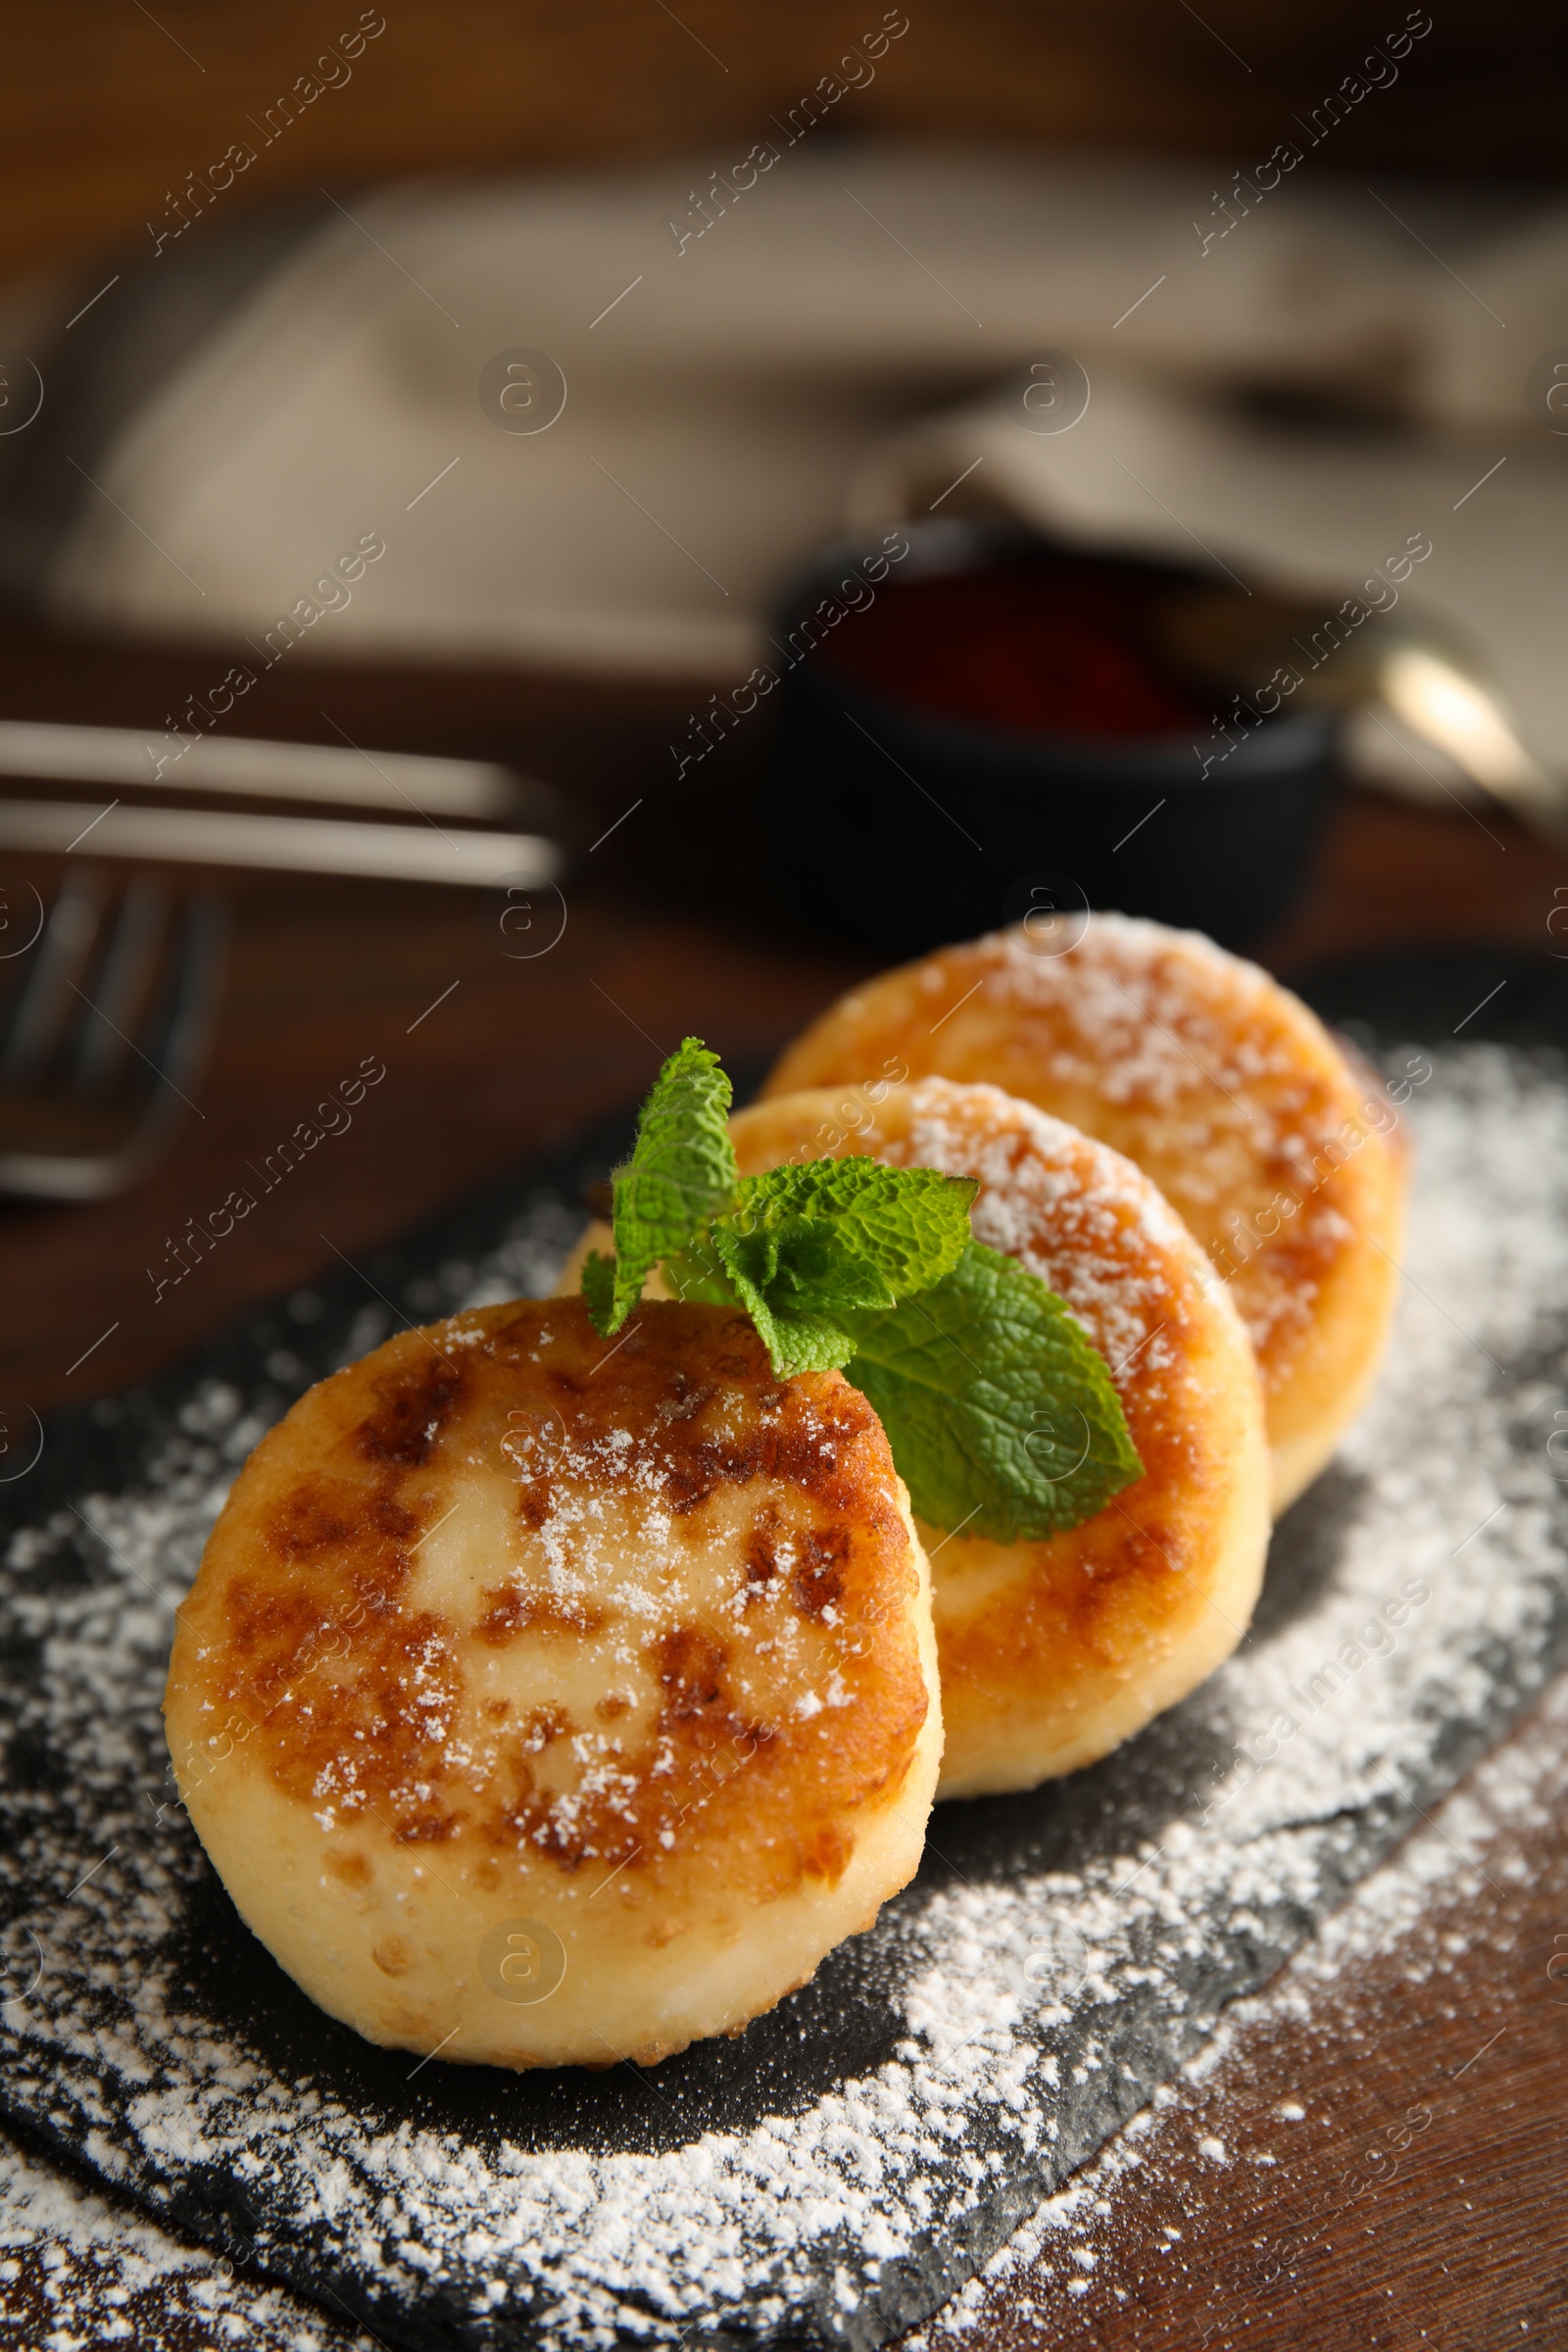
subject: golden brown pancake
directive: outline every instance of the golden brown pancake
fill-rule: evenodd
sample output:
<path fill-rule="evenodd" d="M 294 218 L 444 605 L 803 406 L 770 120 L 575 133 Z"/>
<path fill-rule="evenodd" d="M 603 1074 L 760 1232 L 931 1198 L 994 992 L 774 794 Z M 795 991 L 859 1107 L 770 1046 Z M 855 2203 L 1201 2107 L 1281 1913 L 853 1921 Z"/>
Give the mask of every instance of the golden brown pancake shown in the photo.
<path fill-rule="evenodd" d="M 763 1091 L 769 1097 L 826 1085 L 848 1090 L 825 1125 L 857 1120 L 888 1075 L 993 1083 L 1099 1138 L 1137 1162 L 1170 1200 L 1231 1291 L 1259 1356 L 1274 1461 L 1274 1509 L 1283 1509 L 1323 1467 L 1372 1384 L 1392 1314 L 1403 1199 L 1404 1157 L 1395 1110 L 1375 1078 L 1353 1067 L 1310 1010 L 1257 967 L 1225 953 L 1201 936 L 1113 914 L 1094 914 L 1079 942 L 1059 954 L 1060 926 L 1020 927 L 948 949 L 871 981 L 839 1002 L 786 1051 Z"/>
<path fill-rule="evenodd" d="M 866 1927 L 918 1862 L 942 1744 L 925 1563 L 880 1424 L 862 1396 L 834 1372 L 779 1382 L 748 1318 L 724 1307 L 646 1303 L 615 1342 L 595 1335 L 579 1300 L 492 1305 L 402 1336 L 310 1391 L 253 1452 L 219 1520 L 179 1623 L 165 1703 L 172 1755 L 191 1819 L 242 1916 L 318 2004 L 376 2042 L 514 2067 L 657 2059 L 705 2034 L 735 2031 L 806 1979 L 838 1940 Z"/>
<path fill-rule="evenodd" d="M 977 1239 L 1015 1257 L 1067 1302 L 1109 1366 L 1145 1474 L 1093 1518 L 1045 1542 L 1003 1544 L 918 1524 L 930 1557 L 946 1737 L 939 1795 L 966 1795 L 1024 1788 L 1096 1760 L 1196 1686 L 1229 1653 L 1245 1630 L 1260 1584 L 1268 1531 L 1268 1457 L 1256 1362 L 1235 1308 L 1157 1189 L 1122 1155 L 995 1088 L 934 1081 L 888 1088 L 852 1137 L 837 1116 L 840 1093 L 807 1093 L 759 1103 L 730 1122 L 742 1173 L 833 1151 L 977 1178 L 971 1221 Z M 608 1244 L 606 1229 L 596 1228 L 577 1254 Z"/>

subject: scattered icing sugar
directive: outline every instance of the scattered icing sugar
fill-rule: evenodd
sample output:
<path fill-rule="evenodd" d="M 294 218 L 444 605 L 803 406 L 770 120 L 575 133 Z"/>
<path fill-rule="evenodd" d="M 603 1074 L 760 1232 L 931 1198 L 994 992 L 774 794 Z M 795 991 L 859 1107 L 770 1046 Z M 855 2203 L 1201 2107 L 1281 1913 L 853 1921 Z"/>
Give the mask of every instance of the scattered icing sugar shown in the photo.
<path fill-rule="evenodd" d="M 1241 1095 L 1266 1080 L 1270 1092 L 1297 1073 L 1295 1043 L 1276 1016 L 1257 1017 L 1281 1000 L 1277 985 L 1261 968 L 1226 953 L 1204 936 L 1115 913 L 1095 913 L 1080 943 L 1063 955 L 1041 956 L 1022 927 L 991 935 L 972 951 L 992 967 L 986 993 L 1006 1003 L 1051 1010 L 1061 1032 L 1053 1073 L 1062 1084 L 1090 1086 L 1108 1102 L 1175 1108 L 1197 1092 Z M 1232 1107 L 1236 1120 L 1256 1119 L 1259 1105 L 1252 1097 Z"/>
<path fill-rule="evenodd" d="M 77 2352 L 80 2347 L 122 2343 L 143 2352 L 184 2352 L 192 2343 L 230 2346 L 233 2352 L 374 2352 L 374 2339 L 341 2324 L 335 2326 L 286 2288 L 247 2278 L 226 2259 L 181 2241 L 166 2230 L 77 2182 L 20 2145 L 0 2135 L 0 2340 L 51 2352 Z"/>
<path fill-rule="evenodd" d="M 1568 1095 L 1555 1062 L 1480 1045 L 1446 1051 L 1411 1115 L 1417 1147 L 1404 1291 L 1385 1380 L 1320 1490 L 1282 1533 L 1256 1632 L 1227 1667 L 1137 1747 L 1035 1805 L 1012 1863 L 970 1881 L 920 1882 L 861 1940 L 904 2036 L 827 2090 L 760 2096 L 755 2121 L 645 2146 L 542 2146 L 506 2132 L 459 2132 L 282 2072 L 238 2019 L 217 2027 L 183 1927 L 202 1865 L 182 1817 L 165 1810 L 158 1698 L 172 1619 L 227 1483 L 258 1431 L 238 1393 L 205 1382 L 134 1489 L 86 1496 L 13 1539 L 3 1586 L 11 1631 L 29 1658 L 9 1690 L 17 1734 L 37 1752 L 70 1757 L 69 1789 L 35 1771 L 9 1789 L 9 1894 L 1 1956 L 20 1991 L 0 2008 L 8 2053 L 7 2101 L 153 2202 L 220 2176 L 261 2268 L 306 2282 L 330 2275 L 387 2322 L 473 2338 L 503 2319 L 572 2345 L 677 2342 L 695 2324 L 875 2338 L 929 2305 L 920 2249 L 978 2264 L 1024 2220 L 1038 2233 L 1112 2195 L 1117 2153 L 1064 2186 L 1086 2153 L 1158 2098 L 1159 2079 L 1202 2052 L 1230 1996 L 1254 1987 L 1547 1675 L 1561 1648 L 1568 1432 L 1568 1230 L 1559 1192 L 1568 1153 Z M 1450 1845 L 1417 1838 L 1362 1897 L 1389 1923 L 1426 1900 L 1467 1839 L 1443 1816 Z M 1308 1998 L 1313 1969 L 1344 1962 L 1363 1909 L 1331 1922 L 1291 1977 Z M 938 1843 L 963 1833 L 956 1806 L 938 1818 Z M 480 1298 L 498 1275 L 481 1262 L 467 1276 Z"/>

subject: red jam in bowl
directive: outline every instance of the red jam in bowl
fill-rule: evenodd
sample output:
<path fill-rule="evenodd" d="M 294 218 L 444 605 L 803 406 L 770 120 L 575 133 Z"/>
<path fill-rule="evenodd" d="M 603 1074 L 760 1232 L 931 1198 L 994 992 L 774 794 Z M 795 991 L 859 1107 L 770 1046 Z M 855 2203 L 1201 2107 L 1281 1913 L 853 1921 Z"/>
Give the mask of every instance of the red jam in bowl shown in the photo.
<path fill-rule="evenodd" d="M 1168 586 L 1109 563 L 1028 561 L 973 570 L 885 581 L 871 606 L 840 627 L 822 651 L 835 669 L 874 691 L 944 718 L 1006 731 L 1116 740 L 1180 735 L 1205 723 L 1206 711 L 1162 675 L 1146 648 L 1148 611 L 1154 595 L 1169 595 Z"/>

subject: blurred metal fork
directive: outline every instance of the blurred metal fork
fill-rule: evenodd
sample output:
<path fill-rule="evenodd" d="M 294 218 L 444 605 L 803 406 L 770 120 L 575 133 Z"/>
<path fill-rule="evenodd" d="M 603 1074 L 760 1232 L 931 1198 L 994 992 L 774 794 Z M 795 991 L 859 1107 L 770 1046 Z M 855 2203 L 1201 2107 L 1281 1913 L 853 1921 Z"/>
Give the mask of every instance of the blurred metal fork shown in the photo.
<path fill-rule="evenodd" d="M 95 864 L 69 875 L 49 907 L 29 885 L 11 892 L 0 911 L 0 1196 L 80 1201 L 105 1199 L 127 1188 L 155 1161 L 192 1102 L 206 1063 L 218 1004 L 227 921 L 226 903 L 213 892 L 178 893 L 160 875 L 139 872 L 118 890 Z"/>

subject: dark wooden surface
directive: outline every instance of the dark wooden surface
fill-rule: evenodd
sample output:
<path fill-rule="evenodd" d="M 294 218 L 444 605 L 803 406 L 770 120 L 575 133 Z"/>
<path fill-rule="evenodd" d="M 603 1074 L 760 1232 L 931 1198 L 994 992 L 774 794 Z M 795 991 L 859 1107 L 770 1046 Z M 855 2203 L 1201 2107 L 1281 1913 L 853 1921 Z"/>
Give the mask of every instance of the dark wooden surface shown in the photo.
<path fill-rule="evenodd" d="M 150 230 L 178 221 L 171 198 L 213 173 L 233 141 L 249 142 L 257 158 L 206 208 L 222 219 L 289 194 L 407 172 L 522 169 L 692 150 L 722 170 L 884 21 L 884 0 L 797 0 L 792 7 L 734 7 L 729 0 L 575 0 L 573 7 L 524 8 L 500 0 L 416 0 L 363 12 L 359 0 L 326 11 L 315 0 L 74 1 L 74 5 L 11 9 L 0 104 L 9 201 L 0 213 L 0 273 L 65 264 L 102 285 L 104 250 L 150 256 Z M 1278 0 L 1266 10 L 1240 0 L 1098 0 L 1098 5 L 1039 7 L 1026 0 L 923 0 L 904 11 L 908 28 L 841 107 L 837 131 L 1111 141 L 1216 154 L 1225 172 L 1251 169 L 1406 20 L 1405 0 Z M 1334 129 L 1335 169 L 1563 175 L 1559 99 L 1566 31 L 1559 16 L 1447 0 L 1397 68 Z M 352 63 L 323 66 L 329 86 L 270 140 L 257 122 L 365 13 L 386 25 Z"/>
<path fill-rule="evenodd" d="M 532 961 L 509 958 L 491 897 L 385 886 L 256 881 L 240 888 L 229 992 L 201 1107 L 159 1171 L 123 1200 L 88 1209 L 0 1209 L 0 1387 L 38 1407 L 114 1388 L 184 1351 L 251 1301 L 369 1248 L 644 1088 L 662 1052 L 694 1030 L 735 1061 L 763 1058 L 871 959 L 802 937 L 751 880 L 739 852 L 707 865 L 684 858 L 686 814 L 657 805 L 614 867 L 568 884 L 564 935 Z M 1560 2282 L 1568 2211 L 1561 2157 L 1568 2003 L 1544 1971 L 1554 1949 L 1568 1949 L 1568 1826 L 1558 1819 L 1503 1821 L 1483 1879 L 1444 1895 L 1445 1974 L 1413 1984 L 1397 1949 L 1282 2014 L 1177 2103 L 1193 2125 L 1176 2156 L 1123 2185 L 1117 2209 L 1147 2233 L 1149 2253 L 1080 2272 L 1088 2290 L 1067 2294 L 1059 2252 L 990 2296 L 972 2343 L 1281 2347 L 1568 2344 Z M 1353 793 L 1340 807 L 1321 867 L 1295 917 L 1262 951 L 1277 969 L 1409 940 L 1503 940 L 1553 952 L 1547 921 L 1568 865 L 1500 819 L 1428 814 Z M 388 1069 L 345 1135 L 321 1147 L 178 1288 L 155 1305 L 147 1270 L 188 1214 L 203 1213 L 367 1053 Z M 455 698 L 442 746 L 481 749 L 474 731 L 557 727 L 555 768 L 593 806 L 630 803 L 659 745 L 660 711 L 647 706 L 586 711 L 512 693 L 485 718 Z M 1406 2108 L 1426 2104 L 1435 2119 L 1407 2163 L 1322 2228 L 1323 2181 Z M 1315 2215 L 1310 2249 L 1263 2292 L 1214 2284 Z M 0 648 L 0 708 L 63 706 L 15 645 Z M 214 2339 L 147 2289 L 137 2340 L 197 2345 Z M 0 2321 L 0 2345 L 46 2340 L 24 2276 Z M 1220 2167 L 1199 2149 L 1202 2136 L 1279 2158 Z M 95 710 L 131 718 L 123 680 Z M 1308 2122 L 1268 2123 L 1282 2099 L 1301 2105 Z M 62 2287 L 49 2324 L 71 2327 L 70 2287 Z M 1499 2025 L 1506 2030 L 1485 2059 L 1467 2064 Z M 44 886 L 54 869 L 17 860 Z"/>

